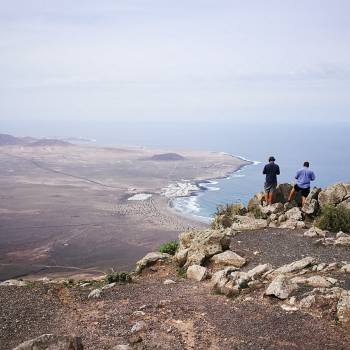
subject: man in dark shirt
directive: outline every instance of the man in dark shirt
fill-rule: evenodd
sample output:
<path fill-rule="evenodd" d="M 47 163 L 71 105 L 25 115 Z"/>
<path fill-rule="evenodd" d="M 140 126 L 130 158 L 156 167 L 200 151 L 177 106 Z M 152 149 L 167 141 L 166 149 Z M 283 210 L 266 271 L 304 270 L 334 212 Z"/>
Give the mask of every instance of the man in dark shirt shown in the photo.
<path fill-rule="evenodd" d="M 268 205 L 272 204 L 273 198 L 273 193 L 275 192 L 277 185 L 277 175 L 280 175 L 280 171 L 279 166 L 275 163 L 275 159 L 272 155 L 269 158 L 269 163 L 265 165 L 263 170 L 263 174 L 266 175 L 266 178 L 264 186 L 265 194 L 265 201 L 266 201 Z"/>

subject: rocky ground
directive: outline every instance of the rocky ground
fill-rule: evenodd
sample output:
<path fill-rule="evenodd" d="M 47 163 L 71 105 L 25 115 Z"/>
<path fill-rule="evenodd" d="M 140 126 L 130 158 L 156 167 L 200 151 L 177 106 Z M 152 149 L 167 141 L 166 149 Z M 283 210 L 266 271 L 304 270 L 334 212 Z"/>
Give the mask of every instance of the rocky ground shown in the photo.
<path fill-rule="evenodd" d="M 205 280 L 199 281 L 184 278 L 182 269 L 169 259 L 146 268 L 129 284 L 115 285 L 96 294 L 90 294 L 98 286 L 81 284 L 68 285 L 44 282 L 28 283 L 24 286 L 0 286 L 0 349 L 11 349 L 26 340 L 48 333 L 80 336 L 85 349 L 350 349 L 350 315 L 345 296 L 350 290 L 350 272 L 347 268 L 350 257 L 349 246 L 325 245 L 319 242 L 319 237 L 305 237 L 305 230 L 293 230 L 268 228 L 248 232 L 236 233 L 230 238 L 231 232 L 208 231 L 202 234 L 201 242 L 189 234 L 180 237 L 180 253 L 176 258 L 181 260 L 181 248 L 188 244 L 186 256 L 181 263 L 186 265 L 190 258 L 189 270 L 194 266 L 206 269 Z M 210 255 L 220 256 L 220 251 L 229 248 L 226 253 L 239 255 L 225 258 L 224 262 L 219 259 L 208 259 Z M 260 272 L 255 269 L 254 277 L 250 272 L 254 267 L 266 265 Z M 276 285 L 275 279 L 282 275 L 285 280 Z M 195 259 L 200 259 L 202 253 L 207 256 L 195 265 Z M 224 280 L 226 287 L 222 289 L 219 282 Z M 233 267 L 232 263 L 239 264 L 241 268 Z M 244 286 L 244 278 L 250 277 Z M 340 299 L 343 292 L 343 305 Z"/>

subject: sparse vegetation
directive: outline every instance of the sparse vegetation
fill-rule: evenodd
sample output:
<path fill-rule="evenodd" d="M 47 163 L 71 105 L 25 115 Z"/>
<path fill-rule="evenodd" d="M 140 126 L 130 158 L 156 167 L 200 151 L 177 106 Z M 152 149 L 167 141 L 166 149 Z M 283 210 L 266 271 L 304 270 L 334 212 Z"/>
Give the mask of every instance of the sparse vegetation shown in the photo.
<path fill-rule="evenodd" d="M 112 271 L 108 273 L 105 278 L 106 282 L 110 284 L 111 283 L 128 283 L 132 281 L 132 279 L 129 273 L 125 272 L 118 272 Z"/>
<path fill-rule="evenodd" d="M 321 229 L 330 231 L 331 232 L 337 232 L 341 231 L 346 232 L 350 232 L 350 210 L 345 207 L 341 205 L 337 206 L 328 205 L 323 208 L 320 215 L 316 221 L 316 226 Z"/>
<path fill-rule="evenodd" d="M 252 211 L 253 214 L 256 219 L 265 219 L 266 217 L 263 213 L 259 207 L 254 207 Z"/>
<path fill-rule="evenodd" d="M 182 278 L 186 278 L 186 273 L 187 271 L 185 267 L 177 267 L 176 271 L 177 271 L 178 276 Z"/>
<path fill-rule="evenodd" d="M 162 253 L 166 253 L 171 255 L 175 255 L 176 252 L 179 246 L 179 244 L 177 240 L 174 240 L 170 241 L 160 245 L 159 250 Z"/>
<path fill-rule="evenodd" d="M 217 207 L 216 214 L 215 212 L 213 223 L 212 221 L 211 228 L 216 229 L 223 227 L 226 228 L 231 227 L 233 223 L 233 217 L 236 215 L 244 215 L 247 211 L 245 207 L 240 203 L 233 203 L 231 204 L 221 205 Z"/>

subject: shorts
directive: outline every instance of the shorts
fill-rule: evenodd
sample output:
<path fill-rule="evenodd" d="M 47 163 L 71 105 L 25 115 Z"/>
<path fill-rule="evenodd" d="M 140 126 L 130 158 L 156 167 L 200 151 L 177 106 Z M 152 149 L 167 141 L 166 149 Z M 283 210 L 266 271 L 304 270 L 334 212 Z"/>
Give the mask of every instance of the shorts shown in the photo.
<path fill-rule="evenodd" d="M 301 192 L 301 193 L 303 197 L 307 197 L 309 195 L 310 191 L 310 187 L 308 188 L 300 188 L 296 183 L 294 186 L 294 190 L 297 192 Z"/>
<path fill-rule="evenodd" d="M 277 185 L 276 183 L 270 184 L 265 183 L 264 185 L 264 189 L 266 193 L 273 192 L 277 191 L 276 190 Z"/>

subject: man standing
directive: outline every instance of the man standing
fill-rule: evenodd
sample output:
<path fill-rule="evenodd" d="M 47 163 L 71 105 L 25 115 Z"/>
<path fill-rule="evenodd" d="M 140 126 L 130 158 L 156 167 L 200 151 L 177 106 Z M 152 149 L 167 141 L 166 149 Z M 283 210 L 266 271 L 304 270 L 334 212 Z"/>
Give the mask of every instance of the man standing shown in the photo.
<path fill-rule="evenodd" d="M 291 201 L 294 196 L 296 192 L 301 192 L 302 198 L 302 206 L 304 206 L 305 202 L 306 199 L 310 192 L 310 182 L 315 180 L 315 175 L 313 171 L 309 169 L 309 162 L 305 161 L 303 165 L 303 168 L 297 171 L 295 178 L 297 182 L 292 189 L 289 195 L 288 201 Z"/>
<path fill-rule="evenodd" d="M 263 174 L 266 175 L 266 178 L 264 186 L 265 192 L 265 201 L 266 201 L 268 205 L 273 203 L 273 193 L 275 192 L 277 185 L 277 175 L 280 175 L 280 171 L 279 166 L 275 163 L 275 159 L 272 155 L 269 158 L 269 163 L 265 165 L 263 170 Z"/>

